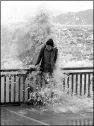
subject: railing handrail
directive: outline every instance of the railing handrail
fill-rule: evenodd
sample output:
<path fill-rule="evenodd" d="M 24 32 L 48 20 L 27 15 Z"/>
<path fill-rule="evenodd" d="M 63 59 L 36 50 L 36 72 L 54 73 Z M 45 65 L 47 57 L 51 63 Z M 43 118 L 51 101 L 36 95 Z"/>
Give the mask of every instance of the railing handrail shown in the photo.
<path fill-rule="evenodd" d="M 1 69 L 0 72 L 16 72 L 19 71 L 17 72 L 22 71 L 35 71 L 35 69 L 33 68 L 29 68 L 31 69 Z"/>
<path fill-rule="evenodd" d="M 61 68 L 61 70 L 94 70 L 94 67 L 63 67 L 65 68 Z M 27 70 L 35 71 L 32 69 L 1 69 L 0 72 L 8 72 L 15 71 L 19 71 L 23 70 L 24 71 L 29 71 Z"/>
<path fill-rule="evenodd" d="M 33 71 L 35 71 L 35 68 L 31 68 L 29 69 L 7 69 L 3 70 L 5 69 L 1 70 L 0 69 L 1 76 L 4 75 L 11 75 L 9 74 L 14 75 L 26 75 L 27 72 L 27 74 Z"/>
<path fill-rule="evenodd" d="M 90 70 L 94 69 L 94 67 L 67 67 L 63 68 L 60 69 L 64 70 Z"/>
<path fill-rule="evenodd" d="M 25 70 L 26 71 L 30 69 L 1 69 L 0 72 L 10 72 L 15 71 L 13 72 L 18 71 Z"/>

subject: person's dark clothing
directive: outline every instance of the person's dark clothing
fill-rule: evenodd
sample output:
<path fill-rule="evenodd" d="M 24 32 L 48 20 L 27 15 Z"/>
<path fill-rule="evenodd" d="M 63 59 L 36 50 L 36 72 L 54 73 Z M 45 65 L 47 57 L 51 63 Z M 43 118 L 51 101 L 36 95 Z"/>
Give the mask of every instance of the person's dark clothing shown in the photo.
<path fill-rule="evenodd" d="M 57 59 L 57 56 L 58 50 L 55 46 L 52 50 L 48 51 L 46 48 L 46 44 L 44 47 L 43 46 L 38 57 L 37 63 L 34 65 L 38 65 L 40 62 L 41 60 L 40 71 L 45 72 L 53 72 L 54 66 Z"/>

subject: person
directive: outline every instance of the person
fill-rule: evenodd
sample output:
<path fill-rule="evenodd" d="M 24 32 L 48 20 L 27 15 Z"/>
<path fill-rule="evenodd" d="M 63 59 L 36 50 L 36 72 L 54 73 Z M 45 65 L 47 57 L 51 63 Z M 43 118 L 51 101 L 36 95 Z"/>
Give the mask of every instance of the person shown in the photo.
<path fill-rule="evenodd" d="M 40 63 L 40 69 L 39 69 L 41 74 L 40 75 L 42 76 L 40 76 L 42 80 L 43 75 L 45 75 L 45 73 L 48 73 L 50 77 L 52 77 L 53 71 L 54 71 L 57 58 L 58 54 L 58 50 L 57 47 L 54 46 L 54 43 L 52 39 L 49 39 L 46 43 L 45 45 L 44 43 L 44 45 L 41 49 L 36 63 L 35 64 L 36 69 L 37 67 Z"/>
<path fill-rule="evenodd" d="M 44 43 L 44 45 L 41 49 L 39 53 L 39 55 L 36 62 L 34 66 L 36 67 L 34 68 L 38 68 L 39 66 L 39 71 L 36 77 L 36 84 L 35 84 L 37 88 L 38 86 L 37 90 L 40 90 L 43 85 L 47 84 L 47 82 L 45 78 L 47 76 L 44 76 L 50 74 L 48 75 L 52 78 L 53 71 L 55 70 L 55 65 L 57 60 L 58 52 L 57 46 L 56 48 L 54 45 L 54 43 L 52 39 L 49 39 L 46 43 L 45 45 Z M 30 104 L 31 104 L 32 99 L 30 98 L 32 97 L 30 97 L 27 103 Z M 32 92 L 31 90 L 30 94 Z M 35 92 L 37 92 L 36 90 Z M 32 89 L 32 86 L 31 87 Z"/>

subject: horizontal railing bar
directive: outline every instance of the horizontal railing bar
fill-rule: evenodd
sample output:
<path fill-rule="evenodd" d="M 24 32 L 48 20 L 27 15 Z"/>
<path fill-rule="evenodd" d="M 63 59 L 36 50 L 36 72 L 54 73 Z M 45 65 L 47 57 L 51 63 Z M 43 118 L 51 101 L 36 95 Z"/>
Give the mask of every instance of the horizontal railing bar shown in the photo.
<path fill-rule="evenodd" d="M 7 72 L 16 71 L 23 70 L 27 71 L 29 69 L 1 69 L 0 72 Z"/>
<path fill-rule="evenodd" d="M 16 72 L 11 71 L 13 72 L 1 72 L 1 75 L 7 75 L 11 74 L 12 75 L 17 75 L 15 74 L 19 75 L 17 74 L 21 75 L 19 74 L 23 75 L 26 74 L 27 71 L 21 72 L 14 71 Z"/>
<path fill-rule="evenodd" d="M 28 69 L 1 69 L 0 72 L 13 72 L 11 71 L 15 72 L 13 71 L 19 71 L 17 72 L 22 71 L 35 71 L 35 68 L 32 68 Z"/>
<path fill-rule="evenodd" d="M 25 102 L 5 102 L 7 103 L 3 102 L 5 103 L 0 103 L 0 105 L 4 106 L 9 105 L 13 105 L 11 106 L 15 105 L 13 106 L 19 105 L 19 106 Z"/>
<path fill-rule="evenodd" d="M 61 70 L 93 70 L 94 68 L 94 67 L 71 67 L 67 68 L 61 68 Z M 31 69 L 1 69 L 0 72 L 5 72 L 18 71 L 22 71 L 20 70 L 27 71 L 34 71 L 36 69 L 32 68 L 29 68 Z"/>
<path fill-rule="evenodd" d="M 94 67 L 70 67 L 68 68 L 60 68 L 63 70 L 94 70 Z"/>
<path fill-rule="evenodd" d="M 1 77 L 6 76 L 10 76 L 8 75 L 13 76 L 17 76 L 15 75 L 19 76 L 23 76 L 21 75 L 25 76 L 27 74 L 18 74 L 12 73 L 14 74 L 4 74 L 0 75 Z"/>
<path fill-rule="evenodd" d="M 20 75 L 18 76 L 22 75 L 26 75 L 26 73 L 29 74 L 27 73 L 32 72 L 36 70 L 33 68 L 30 69 L 15 69 L 14 71 L 12 70 L 1 70 L 1 76 L 5 76 L 14 75 Z M 83 74 L 88 73 L 86 74 L 90 73 L 94 73 L 93 71 L 93 67 L 92 67 L 89 69 L 84 69 L 84 66 L 83 69 L 80 70 L 80 68 L 78 69 L 75 68 L 73 71 L 70 67 L 70 69 L 66 68 L 63 68 L 62 71 L 64 74 Z M 92 69 L 91 70 L 91 68 L 92 68 Z"/>
<path fill-rule="evenodd" d="M 93 72 L 71 72 L 67 73 L 62 73 L 67 75 L 74 74 L 93 74 Z M 21 75 L 25 76 L 27 74 L 18 74 L 20 73 L 16 74 L 15 73 L 11 74 L 4 74 L 0 75 L 2 77 L 11 75 L 9 76 L 23 76 Z"/>
<path fill-rule="evenodd" d="M 65 71 L 62 73 L 67 74 L 83 74 L 88 73 L 86 74 L 90 73 L 94 73 L 93 71 Z"/>

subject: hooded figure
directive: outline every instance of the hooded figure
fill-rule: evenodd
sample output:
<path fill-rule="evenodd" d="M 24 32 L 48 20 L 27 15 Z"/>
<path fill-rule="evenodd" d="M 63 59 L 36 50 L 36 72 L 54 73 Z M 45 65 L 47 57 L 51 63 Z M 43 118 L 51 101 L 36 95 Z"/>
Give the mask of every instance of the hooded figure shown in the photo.
<path fill-rule="evenodd" d="M 52 74 L 55 67 L 55 65 L 57 58 L 58 50 L 55 46 L 54 48 L 54 43 L 52 39 L 49 39 L 46 43 L 41 49 L 36 63 L 35 66 L 38 65 L 41 61 L 40 70 L 41 71 L 47 73 L 48 71 L 51 75 Z"/>
<path fill-rule="evenodd" d="M 47 78 L 47 74 L 49 79 L 50 76 L 52 79 L 52 75 L 54 68 L 55 70 L 55 65 L 57 58 L 58 54 L 58 50 L 55 46 L 54 48 L 54 43 L 52 39 L 49 39 L 46 43 L 41 49 L 36 63 L 35 66 L 39 65 L 40 63 L 40 70 L 38 74 L 36 76 L 36 84 L 40 87 L 41 87 L 45 84 L 48 84 Z"/>

